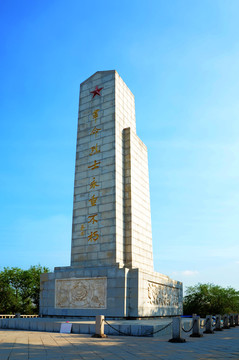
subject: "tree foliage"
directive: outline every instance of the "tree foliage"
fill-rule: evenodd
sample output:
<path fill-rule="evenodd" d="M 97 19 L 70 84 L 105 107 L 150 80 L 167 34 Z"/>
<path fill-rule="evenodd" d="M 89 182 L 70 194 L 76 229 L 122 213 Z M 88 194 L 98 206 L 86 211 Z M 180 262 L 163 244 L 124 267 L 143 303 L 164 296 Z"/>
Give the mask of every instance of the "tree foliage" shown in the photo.
<path fill-rule="evenodd" d="M 23 270 L 17 267 L 9 268 L 4 268 L 4 270 L 0 272 L 0 314 L 13 314 L 17 313 L 26 314 L 38 314 L 39 310 L 40 281 L 40 274 L 43 273 L 49 272 L 49 268 L 38 266 L 32 266 L 27 270 Z"/>
<path fill-rule="evenodd" d="M 225 288 L 212 284 L 200 284 L 188 287 L 186 291 L 186 295 L 184 298 L 184 302 L 183 306 L 185 315 L 190 315 L 194 313 L 203 317 L 207 315 L 226 314 L 232 313 L 239 312 L 239 291 L 237 291 L 233 288 L 229 287 Z"/>

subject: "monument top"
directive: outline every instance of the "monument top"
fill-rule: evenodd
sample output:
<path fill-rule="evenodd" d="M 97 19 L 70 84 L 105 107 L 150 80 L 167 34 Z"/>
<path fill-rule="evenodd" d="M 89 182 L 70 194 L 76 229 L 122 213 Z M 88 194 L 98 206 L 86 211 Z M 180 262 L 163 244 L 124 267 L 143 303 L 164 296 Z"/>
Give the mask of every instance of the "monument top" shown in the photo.
<path fill-rule="evenodd" d="M 91 80 L 92 78 L 96 79 L 96 75 L 99 74 L 103 75 L 107 75 L 115 73 L 117 73 L 117 71 L 115 70 L 106 70 L 104 71 L 98 71 L 96 72 L 88 78 L 81 83 L 81 85 L 82 85 L 87 82 Z"/>

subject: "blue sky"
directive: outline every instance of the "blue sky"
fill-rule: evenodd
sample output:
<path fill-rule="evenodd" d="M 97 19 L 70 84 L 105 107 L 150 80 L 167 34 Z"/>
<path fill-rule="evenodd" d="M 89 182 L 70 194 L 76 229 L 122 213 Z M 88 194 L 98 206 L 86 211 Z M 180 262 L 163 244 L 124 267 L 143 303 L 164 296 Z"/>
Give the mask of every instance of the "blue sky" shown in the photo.
<path fill-rule="evenodd" d="M 25 268 L 38 263 L 49 267 L 70 265 L 70 252 L 74 170 L 79 89 L 80 83 L 97 71 L 116 69 L 135 96 L 137 133 L 148 148 L 149 158 L 152 222 L 155 270 L 184 282 L 184 286 L 209 282 L 225 286 L 232 286 L 239 290 L 239 204 L 239 101 L 239 30 L 238 21 L 239 1 L 190 0 L 106 1 L 55 0 L 49 1 L 8 0 L 0 2 L 0 138 L 1 160 L 0 174 L 1 222 L 0 228 L 1 250 L 0 268 L 7 266 L 17 266 Z"/>

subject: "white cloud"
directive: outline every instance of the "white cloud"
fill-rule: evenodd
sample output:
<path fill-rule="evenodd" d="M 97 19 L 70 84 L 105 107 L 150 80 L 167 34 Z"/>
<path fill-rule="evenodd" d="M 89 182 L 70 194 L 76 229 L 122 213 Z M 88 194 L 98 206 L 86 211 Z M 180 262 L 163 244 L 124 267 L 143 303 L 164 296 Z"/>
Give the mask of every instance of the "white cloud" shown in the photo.
<path fill-rule="evenodd" d="M 172 272 L 173 275 L 180 276 L 194 276 L 199 274 L 199 271 L 195 270 L 185 270 L 183 271 L 176 271 Z"/>
<path fill-rule="evenodd" d="M 188 270 L 184 270 L 186 271 L 182 271 L 182 275 L 187 276 L 193 276 L 199 274 L 199 272 L 198 271 Z"/>

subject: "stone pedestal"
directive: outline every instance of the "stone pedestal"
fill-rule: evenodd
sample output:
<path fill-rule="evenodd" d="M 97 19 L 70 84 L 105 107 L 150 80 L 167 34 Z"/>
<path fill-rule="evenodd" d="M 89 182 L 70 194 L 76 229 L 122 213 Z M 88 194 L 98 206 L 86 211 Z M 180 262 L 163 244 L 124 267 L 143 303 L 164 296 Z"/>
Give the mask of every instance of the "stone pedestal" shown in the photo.
<path fill-rule="evenodd" d="M 134 97 L 116 71 L 104 71 L 96 73 L 81 84 L 76 155 L 71 256 L 71 266 L 55 268 L 54 273 L 41 275 L 41 286 L 40 313 L 44 316 L 87 316 L 104 315 L 110 317 L 143 317 L 177 315 L 182 314 L 182 284 L 154 271 L 153 261 L 147 149 L 136 133 Z"/>

